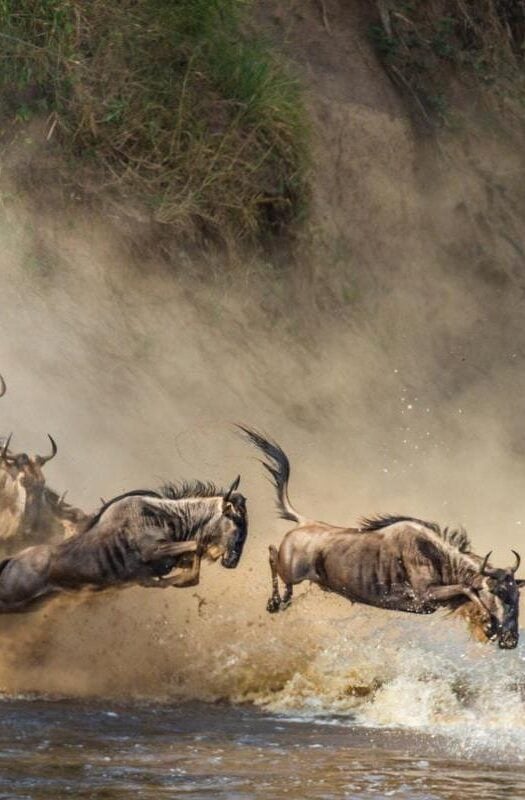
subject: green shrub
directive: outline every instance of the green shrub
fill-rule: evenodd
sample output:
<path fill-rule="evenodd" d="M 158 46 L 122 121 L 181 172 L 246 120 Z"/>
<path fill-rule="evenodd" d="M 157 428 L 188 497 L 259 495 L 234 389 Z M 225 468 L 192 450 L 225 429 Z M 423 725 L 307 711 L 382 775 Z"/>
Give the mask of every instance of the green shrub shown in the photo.
<path fill-rule="evenodd" d="M 103 168 L 114 192 L 141 198 L 150 208 L 154 219 L 187 234 L 202 232 L 227 239 L 234 237 L 258 238 L 289 231 L 307 203 L 307 125 L 298 84 L 271 46 L 247 33 L 246 16 L 250 6 L 242 0 L 15 0 L 0 0 L 0 87 L 5 97 L 23 97 L 56 113 L 63 142 L 83 159 L 91 159 Z"/>

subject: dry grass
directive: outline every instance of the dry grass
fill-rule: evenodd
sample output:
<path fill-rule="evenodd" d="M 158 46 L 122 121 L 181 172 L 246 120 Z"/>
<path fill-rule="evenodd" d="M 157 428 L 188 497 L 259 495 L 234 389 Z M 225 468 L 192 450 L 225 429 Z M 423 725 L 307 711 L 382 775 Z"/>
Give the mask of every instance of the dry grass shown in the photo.
<path fill-rule="evenodd" d="M 380 19 L 371 28 L 371 37 L 381 58 L 393 80 L 406 95 L 419 116 L 432 126 L 447 122 L 451 111 L 457 110 L 459 97 L 464 98 L 464 88 L 475 87 L 475 95 L 483 98 L 487 110 L 503 112 L 522 121 L 525 101 L 525 85 L 523 67 L 525 40 L 525 7 L 521 0 L 453 0 L 432 0 L 428 2 L 395 0 L 376 0 Z"/>
<path fill-rule="evenodd" d="M 107 185 L 120 196 L 139 197 L 155 221 L 171 226 L 177 233 L 218 237 L 256 239 L 290 232 L 303 213 L 308 195 L 306 175 L 307 133 L 299 86 L 270 46 L 246 33 L 247 4 L 241 0 L 89 0 L 0 0 L 0 86 L 4 97 L 11 98 L 11 112 L 23 117 L 42 107 L 57 114 L 56 132 L 74 155 L 102 167 Z"/>

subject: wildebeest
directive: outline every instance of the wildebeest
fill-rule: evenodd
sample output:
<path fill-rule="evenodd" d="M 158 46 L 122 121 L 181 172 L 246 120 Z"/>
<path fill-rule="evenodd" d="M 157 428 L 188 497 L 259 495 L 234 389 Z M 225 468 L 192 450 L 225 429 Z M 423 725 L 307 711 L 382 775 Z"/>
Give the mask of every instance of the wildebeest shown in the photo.
<path fill-rule="evenodd" d="M 9 448 L 12 436 L 0 439 L 0 551 L 5 554 L 18 550 L 22 545 L 57 541 L 80 530 L 89 518 L 81 509 L 76 508 L 65 502 L 65 494 L 60 496 L 46 485 L 43 466 L 57 454 L 57 445 L 49 434 L 52 450 L 49 456 L 30 456 L 25 453 L 10 453 Z M 6 393 L 6 383 L 0 374 L 0 398 Z"/>
<path fill-rule="evenodd" d="M 58 544 L 32 546 L 0 562 L 0 612 L 15 612 L 31 610 L 37 603 L 59 592 L 84 588 L 101 589 L 128 585 L 132 583 L 158 588 L 192 586 L 199 584 L 201 558 L 206 557 L 215 560 L 220 557 L 222 566 L 235 569 L 240 559 L 247 534 L 247 512 L 245 496 L 237 492 L 238 477 L 227 491 L 218 490 L 214 485 L 197 482 L 180 485 L 168 484 L 158 491 L 136 490 L 113 498 L 94 515 L 84 531 Z"/>
<path fill-rule="evenodd" d="M 10 452 L 11 435 L 4 441 L 0 454 L 0 547 L 4 555 L 18 550 L 25 545 L 58 541 L 80 529 L 83 524 L 87 522 L 88 516 L 81 510 L 72 506 L 46 485 L 43 466 L 57 454 L 57 446 L 53 438 L 48 434 L 51 445 L 51 453 L 46 456 Z"/>
<path fill-rule="evenodd" d="M 497 639 L 500 648 L 511 649 L 518 645 L 519 587 L 525 585 L 525 581 L 514 578 L 520 563 L 520 556 L 514 550 L 515 566 L 505 569 L 496 569 L 489 565 L 490 553 L 483 558 L 471 552 L 466 531 L 442 531 L 437 525 L 410 517 L 386 515 L 363 520 L 358 528 L 345 528 L 307 519 L 292 507 L 288 495 L 290 468 L 288 458 L 278 445 L 250 428 L 239 426 L 251 443 L 264 453 L 266 460 L 262 462 L 272 478 L 277 491 L 277 503 L 280 517 L 293 522 L 297 525 L 285 535 L 279 549 L 270 545 L 270 564 L 272 579 L 272 594 L 266 609 L 272 613 L 286 608 L 291 602 L 294 584 L 309 580 L 352 601 L 387 609 L 428 615 L 441 607 L 456 609 L 471 601 L 480 612 L 484 635 L 490 639 Z M 280 596 L 278 577 L 285 583 L 284 596 Z"/>

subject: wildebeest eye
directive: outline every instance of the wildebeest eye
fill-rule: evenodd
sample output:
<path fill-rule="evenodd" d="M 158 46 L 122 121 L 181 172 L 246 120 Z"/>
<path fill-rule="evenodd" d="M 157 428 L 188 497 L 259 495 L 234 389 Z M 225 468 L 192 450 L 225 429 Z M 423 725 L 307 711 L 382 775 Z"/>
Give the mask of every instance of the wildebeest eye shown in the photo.
<path fill-rule="evenodd" d="M 503 600 L 509 599 L 509 588 L 504 584 L 498 584 L 494 590 L 494 594 L 499 598 Z"/>

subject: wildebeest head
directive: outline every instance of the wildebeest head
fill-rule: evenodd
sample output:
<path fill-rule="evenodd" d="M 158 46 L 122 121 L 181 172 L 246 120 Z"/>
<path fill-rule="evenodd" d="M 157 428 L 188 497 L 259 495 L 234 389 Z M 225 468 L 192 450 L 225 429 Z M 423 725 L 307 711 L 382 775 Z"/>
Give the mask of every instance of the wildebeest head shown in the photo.
<path fill-rule="evenodd" d="M 240 481 L 239 475 L 222 498 L 221 516 L 213 534 L 212 549 L 214 545 L 217 551 L 222 554 L 221 565 L 226 568 L 234 568 L 239 564 L 247 534 L 248 522 L 246 503 L 246 498 L 240 493 L 236 491 Z"/>
<path fill-rule="evenodd" d="M 484 611 L 483 628 L 485 635 L 492 640 L 497 640 L 499 647 L 503 649 L 513 649 L 517 646 L 519 639 L 519 587 L 525 585 L 523 580 L 516 580 L 515 575 L 519 567 L 521 559 L 517 551 L 513 551 L 516 560 L 515 565 L 506 569 L 498 569 L 487 566 L 491 553 L 489 552 L 480 566 L 478 575 L 473 579 L 472 588 L 475 592 Z"/>
<path fill-rule="evenodd" d="M 45 486 L 45 478 L 42 467 L 57 454 L 57 446 L 53 438 L 48 434 L 52 449 L 51 453 L 46 456 L 36 455 L 30 456 L 25 453 L 14 454 L 9 452 L 9 446 L 11 441 L 12 435 L 8 437 L 3 446 L 0 456 L 3 467 L 13 480 L 23 487 L 28 495 L 34 493 L 38 494 L 44 490 Z"/>

